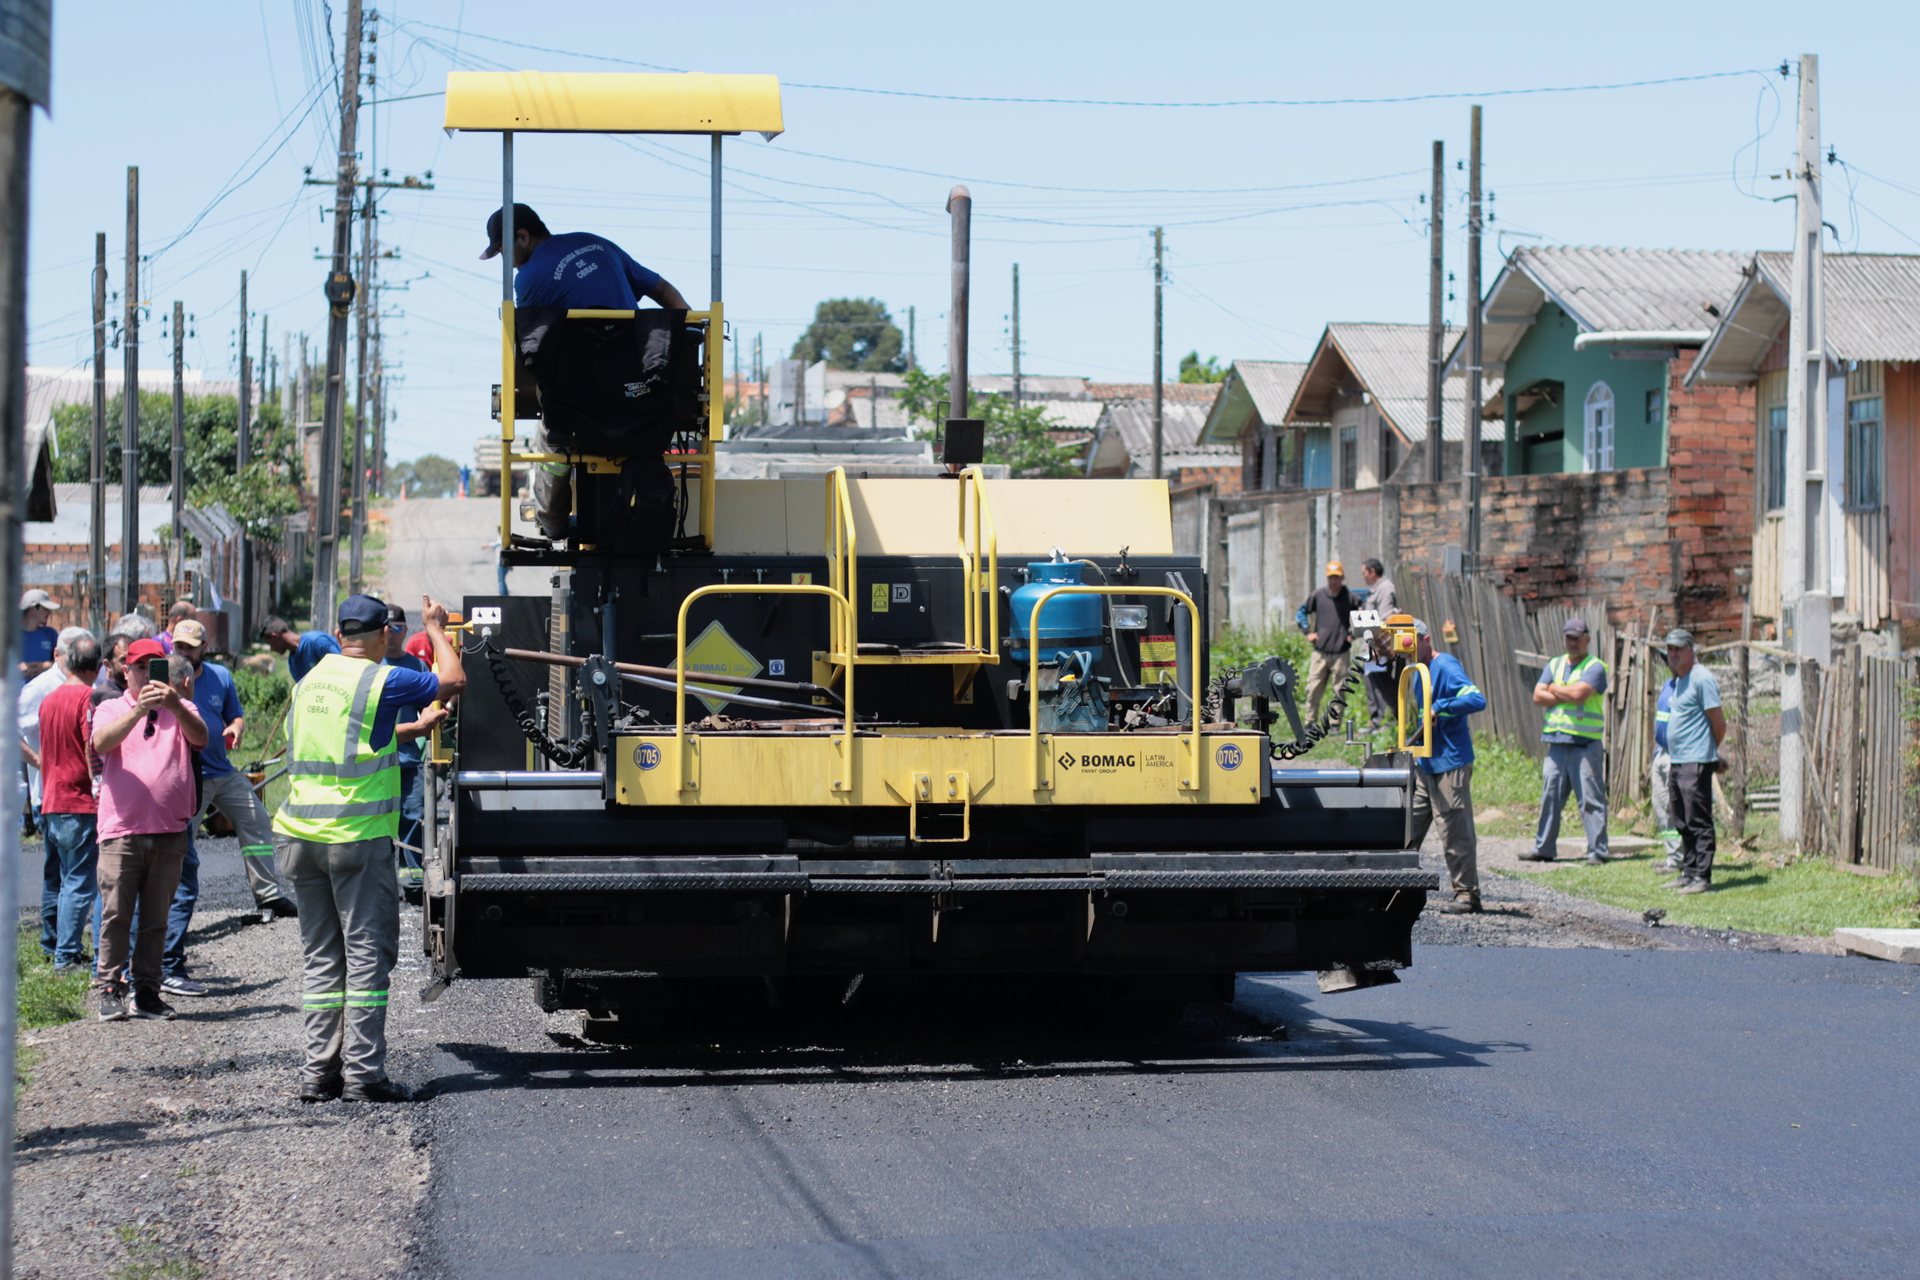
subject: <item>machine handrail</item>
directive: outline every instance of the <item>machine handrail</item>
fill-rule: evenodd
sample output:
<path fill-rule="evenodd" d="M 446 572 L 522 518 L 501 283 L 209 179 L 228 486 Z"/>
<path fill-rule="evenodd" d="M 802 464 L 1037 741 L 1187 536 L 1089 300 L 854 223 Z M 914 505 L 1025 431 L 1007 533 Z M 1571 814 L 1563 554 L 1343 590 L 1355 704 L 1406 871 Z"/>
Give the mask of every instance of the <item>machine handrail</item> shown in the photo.
<path fill-rule="evenodd" d="M 1041 642 L 1038 623 L 1044 606 L 1054 597 L 1064 595 L 1142 595 L 1174 599 L 1186 607 L 1197 633 L 1201 622 L 1192 597 L 1174 588 L 1131 585 L 1118 586 L 1081 584 L 1053 586 L 1043 591 L 1035 601 L 1027 622 L 1026 631 L 1029 660 L 1028 696 L 1033 788 L 1037 791 L 1050 787 L 1042 766 L 1042 737 L 1039 727 L 1039 703 L 1038 690 Z M 1181 790 L 1196 791 L 1201 788 L 1203 761 L 1201 743 L 1202 682 L 1200 664 L 1196 661 L 1191 672 L 1191 730 L 1183 736 L 1187 747 L 1186 771 L 1179 784 Z"/>
<path fill-rule="evenodd" d="M 714 389 L 723 385 L 719 348 L 724 345 L 724 310 L 717 301 L 704 310 L 687 310 L 687 322 L 707 324 L 703 383 L 706 415 L 705 449 L 691 453 L 661 453 L 670 466 L 697 463 L 700 467 L 700 532 L 705 546 L 714 546 L 716 480 L 715 445 L 725 438 L 724 395 L 715 396 Z M 503 334 L 500 421 L 501 426 L 500 487 L 501 500 L 500 537 L 502 548 L 511 545 L 512 469 L 516 463 L 598 463 L 616 467 L 625 459 L 592 454 L 516 453 L 513 448 L 515 422 L 516 364 L 514 302 L 505 300 L 501 308 Z M 632 319 L 638 310 L 582 308 L 566 310 L 566 319 Z"/>
<path fill-rule="evenodd" d="M 1397 687 L 1396 711 L 1398 722 L 1398 749 L 1416 758 L 1430 758 L 1433 753 L 1433 700 L 1431 672 L 1426 664 L 1416 662 L 1410 664 L 1401 671 Z M 1410 742 L 1408 728 L 1408 688 L 1417 672 L 1420 678 L 1420 729 L 1418 742 Z"/>
<path fill-rule="evenodd" d="M 965 577 L 963 615 L 965 645 L 981 653 L 987 662 L 998 662 L 998 602 L 997 531 L 984 488 L 984 474 L 978 467 L 970 467 L 960 473 L 961 492 L 958 516 L 958 531 Z M 981 595 L 986 597 L 985 627 L 982 635 Z M 983 576 L 981 564 L 983 549 L 986 564 Z"/>
<path fill-rule="evenodd" d="M 849 603 L 843 622 L 839 618 L 830 630 L 829 656 L 849 668 L 848 680 L 858 652 L 857 619 L 850 604 L 857 596 L 857 534 L 849 486 L 844 467 L 836 467 L 827 473 L 827 546 L 830 584 Z"/>
<path fill-rule="evenodd" d="M 850 633 L 853 628 L 851 599 L 834 587 L 813 583 L 772 584 L 771 583 L 712 583 L 689 592 L 679 607 L 676 626 L 675 740 L 681 790 L 686 789 L 688 757 L 686 747 L 687 729 L 686 708 L 687 686 L 687 627 L 690 610 L 694 603 L 706 597 L 727 594 L 813 595 L 826 596 L 832 609 L 829 621 L 844 616 L 844 625 Z M 843 696 L 845 759 L 850 772 L 855 728 L 854 671 L 850 663 L 846 669 Z M 850 789 L 850 776 L 843 786 L 835 789 Z"/>

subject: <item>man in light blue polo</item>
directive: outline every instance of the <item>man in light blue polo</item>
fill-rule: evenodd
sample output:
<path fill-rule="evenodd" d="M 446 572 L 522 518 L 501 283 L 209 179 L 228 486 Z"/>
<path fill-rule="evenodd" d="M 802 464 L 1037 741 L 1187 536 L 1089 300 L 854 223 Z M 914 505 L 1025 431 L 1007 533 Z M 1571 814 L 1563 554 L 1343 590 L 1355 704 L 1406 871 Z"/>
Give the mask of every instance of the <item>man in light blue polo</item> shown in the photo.
<path fill-rule="evenodd" d="M 1716 845 L 1711 783 L 1718 764 L 1717 749 L 1726 732 L 1719 685 L 1710 671 L 1696 661 L 1693 638 L 1688 630 L 1676 628 L 1666 638 L 1668 663 L 1673 672 L 1673 694 L 1668 724 L 1668 744 L 1670 760 L 1669 811 L 1680 834 L 1681 854 L 1680 876 L 1666 886 L 1683 895 L 1709 892 Z"/>
<path fill-rule="evenodd" d="M 1546 711 L 1542 737 L 1548 748 L 1543 767 L 1543 791 L 1533 851 L 1522 860 L 1551 861 L 1555 860 L 1562 810 L 1570 792 L 1576 793 L 1587 840 L 1586 862 L 1597 865 L 1606 862 L 1608 802 L 1603 741 L 1605 692 L 1608 684 L 1606 664 L 1589 653 L 1591 635 L 1585 620 L 1576 616 L 1563 626 L 1566 653 L 1547 662 L 1531 698 Z"/>

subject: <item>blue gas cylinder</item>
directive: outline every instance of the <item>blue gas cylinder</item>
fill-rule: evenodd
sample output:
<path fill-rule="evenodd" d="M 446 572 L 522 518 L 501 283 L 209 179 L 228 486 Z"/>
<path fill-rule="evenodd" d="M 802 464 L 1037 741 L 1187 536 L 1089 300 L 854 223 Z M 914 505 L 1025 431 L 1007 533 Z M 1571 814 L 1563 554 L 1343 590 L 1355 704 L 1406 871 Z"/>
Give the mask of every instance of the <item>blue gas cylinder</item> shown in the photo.
<path fill-rule="evenodd" d="M 1088 651 L 1090 662 L 1098 659 L 1103 649 L 1103 614 L 1101 598 L 1092 594 L 1057 595 L 1045 605 L 1030 635 L 1029 626 L 1037 600 L 1047 591 L 1061 585 L 1082 585 L 1082 565 L 1075 560 L 1029 563 L 1027 582 L 1011 593 L 1011 657 L 1018 662 L 1030 662 L 1028 641 L 1037 640 L 1041 662 L 1053 662 L 1066 650 Z"/>

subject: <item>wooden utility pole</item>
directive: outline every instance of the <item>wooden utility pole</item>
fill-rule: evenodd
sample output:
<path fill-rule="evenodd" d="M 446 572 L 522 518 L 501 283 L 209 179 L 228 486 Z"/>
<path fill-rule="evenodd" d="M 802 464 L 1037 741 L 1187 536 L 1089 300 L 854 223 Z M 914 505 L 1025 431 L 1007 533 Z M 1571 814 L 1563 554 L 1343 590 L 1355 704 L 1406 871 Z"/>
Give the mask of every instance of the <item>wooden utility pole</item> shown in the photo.
<path fill-rule="evenodd" d="M 1020 308 L 1019 263 L 1012 264 L 1012 301 L 1011 324 L 1013 395 L 1014 408 L 1018 409 L 1022 405 L 1023 391 L 1021 371 Z"/>
<path fill-rule="evenodd" d="M 138 461 L 139 427 L 139 370 L 138 347 L 139 305 L 138 198 L 138 167 L 129 165 L 127 177 L 126 253 L 123 333 L 122 546 L 123 583 L 122 613 L 135 613 L 139 604 L 139 469 Z"/>
<path fill-rule="evenodd" d="M 183 523 L 185 472 L 184 377 L 183 357 L 185 320 L 183 303 L 177 299 L 173 304 L 172 325 L 172 402 L 170 523 L 173 547 L 165 599 L 170 609 L 184 574 L 184 527 Z M 243 398 L 241 412 L 243 422 L 245 411 Z"/>
<path fill-rule="evenodd" d="M 243 269 L 240 282 L 238 419 L 236 437 L 236 475 L 243 474 L 252 461 L 251 436 L 252 403 L 251 384 L 251 363 L 248 345 L 249 326 L 247 274 Z M 231 640 L 237 645 L 250 635 L 253 621 L 252 558 L 251 540 L 243 520 L 239 542 L 239 623 Z M 263 333 L 262 355 L 265 350 Z"/>
<path fill-rule="evenodd" d="M 1469 173 L 1467 291 L 1469 295 L 1465 421 L 1462 444 L 1463 460 L 1465 552 L 1463 565 L 1468 573 L 1477 573 L 1481 567 L 1481 456 L 1479 427 L 1482 395 L 1481 205 L 1482 183 L 1482 107 L 1476 103 L 1471 109 Z"/>
<path fill-rule="evenodd" d="M 1780 835 L 1803 846 L 1808 827 L 1805 821 L 1805 684 L 1808 660 L 1817 666 L 1832 660 L 1827 534 L 1828 451 L 1827 375 L 1823 306 L 1823 223 L 1817 56 L 1808 54 L 1799 59 L 1799 127 L 1795 177 L 1796 220 L 1789 305 L 1785 519 L 1782 541 L 1779 612 L 1785 648 L 1796 656 L 1783 671 L 1780 760 Z"/>
<path fill-rule="evenodd" d="M 1156 226 L 1153 231 L 1154 245 L 1154 315 L 1151 476 L 1156 479 L 1162 478 L 1164 450 L 1163 386 L 1163 288 L 1164 282 L 1163 251 L 1164 245 L 1163 228 Z"/>
<path fill-rule="evenodd" d="M 105 370 L 107 343 L 106 286 L 106 232 L 96 233 L 96 247 L 93 286 L 94 347 L 93 352 L 93 397 L 90 445 L 90 487 L 91 509 L 89 579 L 89 627 L 98 637 L 106 634 L 106 471 L 105 456 L 107 452 Z"/>
<path fill-rule="evenodd" d="M 1443 455 L 1444 329 L 1443 320 L 1444 280 L 1443 263 L 1445 206 L 1444 143 L 1436 139 L 1432 144 L 1432 188 L 1430 198 L 1430 264 L 1428 338 L 1429 373 L 1427 392 L 1427 480 L 1439 484 L 1443 477 Z M 1471 411 L 1468 415 L 1469 432 L 1478 419 Z"/>
<path fill-rule="evenodd" d="M 340 130 L 336 172 L 332 260 L 324 292 L 329 305 L 325 387 L 318 490 L 318 524 L 312 592 L 313 624 L 325 629 L 334 622 L 339 529 L 341 450 L 345 397 L 347 319 L 357 291 L 350 263 L 351 237 L 357 169 L 355 160 L 359 96 L 362 0 L 347 0 L 340 92 Z"/>
<path fill-rule="evenodd" d="M 29 195 L 33 110 L 49 101 L 51 0 L 10 0 L 0 21 L 5 56 L 0 58 L 0 420 L 0 601 L 16 602 L 23 586 L 25 497 L 30 480 L 25 445 L 27 341 L 26 322 Z M 0 1276 L 13 1276 L 13 1196 L 17 1012 L 17 965 L 0 965 L 0 1079 L 8 1084 L 0 1093 L 0 1131 L 10 1139 L 0 1146 Z M 22 865 L 20 800 L 25 789 L 17 786 L 22 760 L 19 733 L 0 734 L 0 778 L 6 779 L 0 809 L 0 830 L 8 873 L 0 878 L 0 920 L 18 921 L 18 877 L 12 870 Z M 8 626 L 0 640 L 0 658 L 10 681 L 24 653 L 21 627 Z"/>

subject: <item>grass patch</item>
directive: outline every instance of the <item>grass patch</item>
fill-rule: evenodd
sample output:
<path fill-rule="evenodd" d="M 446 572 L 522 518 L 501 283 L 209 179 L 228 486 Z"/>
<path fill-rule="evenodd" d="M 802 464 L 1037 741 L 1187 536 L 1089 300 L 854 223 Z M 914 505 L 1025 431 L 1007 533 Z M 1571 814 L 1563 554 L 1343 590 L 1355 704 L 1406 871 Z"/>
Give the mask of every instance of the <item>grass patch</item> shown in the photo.
<path fill-rule="evenodd" d="M 116 1234 L 129 1256 L 128 1261 L 111 1273 L 114 1280 L 202 1280 L 207 1274 L 205 1267 L 189 1256 L 169 1254 L 151 1226 L 124 1226 L 116 1227 Z"/>
<path fill-rule="evenodd" d="M 1665 868 L 1664 848 L 1617 859 L 1597 868 L 1578 863 L 1549 870 L 1518 871 L 1518 876 L 1582 898 L 1635 911 L 1657 906 L 1666 909 L 1668 923 L 1796 936 L 1829 936 L 1837 927 L 1920 927 L 1920 883 L 1911 873 L 1877 877 L 1859 875 L 1818 860 L 1787 861 L 1723 848 L 1716 858 L 1713 893 L 1682 898 L 1660 887 L 1674 875 Z"/>
<path fill-rule="evenodd" d="M 78 1020 L 86 1015 L 87 970 L 83 967 L 65 975 L 56 975 L 51 964 L 40 950 L 37 924 L 22 927 L 17 934 L 17 1006 L 19 1026 L 23 1029 L 40 1029 Z"/>

